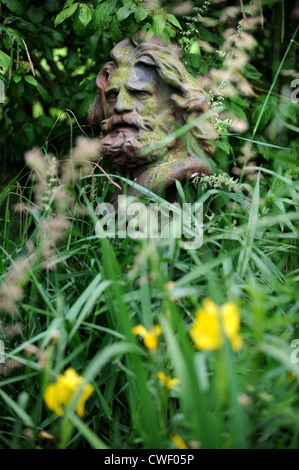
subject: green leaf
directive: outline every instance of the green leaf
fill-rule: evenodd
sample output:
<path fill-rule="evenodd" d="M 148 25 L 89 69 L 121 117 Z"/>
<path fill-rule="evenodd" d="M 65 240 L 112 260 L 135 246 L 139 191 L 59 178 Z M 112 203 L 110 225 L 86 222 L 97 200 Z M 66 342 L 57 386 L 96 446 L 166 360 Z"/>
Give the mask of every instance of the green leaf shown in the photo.
<path fill-rule="evenodd" d="M 155 15 L 153 18 L 153 29 L 156 35 L 160 36 L 164 29 L 165 25 L 165 19 L 160 15 Z"/>
<path fill-rule="evenodd" d="M 219 143 L 219 148 L 223 150 L 223 151 L 229 155 L 231 154 L 232 150 L 232 148 L 230 144 L 225 140 L 220 140 Z"/>
<path fill-rule="evenodd" d="M 10 63 L 10 58 L 7 54 L 2 51 L 0 51 L 0 67 L 1 67 L 6 70 L 9 67 Z"/>
<path fill-rule="evenodd" d="M 247 227 L 244 239 L 242 251 L 240 253 L 238 261 L 238 266 L 237 270 L 239 275 L 243 277 L 247 271 L 253 249 L 254 241 L 256 232 L 258 227 L 259 211 L 260 185 L 260 178 L 259 174 L 258 174 L 252 198 Z"/>
<path fill-rule="evenodd" d="M 97 7 L 94 12 L 93 19 L 93 25 L 98 29 L 100 29 L 110 23 L 112 13 L 113 13 L 115 5 L 115 1 L 113 0 L 108 0 L 101 4 L 97 6 Z"/>
<path fill-rule="evenodd" d="M 236 104 L 232 102 L 229 104 L 229 108 L 233 111 L 235 115 L 246 121 L 247 121 L 247 117 L 245 112 L 241 107 Z"/>
<path fill-rule="evenodd" d="M 34 144 L 36 138 L 34 128 L 35 130 L 35 126 L 34 124 L 30 122 L 27 122 L 22 125 L 22 128 L 26 136 L 26 142 L 29 148 L 30 147 Z"/>
<path fill-rule="evenodd" d="M 23 95 L 24 89 L 24 82 L 22 81 L 19 82 L 15 84 L 12 84 L 10 88 L 10 94 L 15 98 L 19 98 Z"/>
<path fill-rule="evenodd" d="M 33 423 L 31 418 L 24 409 L 2 390 L 0 390 L 0 394 L 2 398 L 11 409 L 21 420 L 27 427 L 32 427 Z"/>
<path fill-rule="evenodd" d="M 69 17 L 73 15 L 75 11 L 76 11 L 79 4 L 77 3 L 75 3 L 66 8 L 58 14 L 55 20 L 54 25 L 55 27 L 64 21 Z"/>
<path fill-rule="evenodd" d="M 259 119 L 259 115 L 263 112 L 259 121 L 259 125 L 258 128 L 259 132 L 262 132 L 271 119 L 274 110 L 274 113 L 275 111 L 275 107 L 273 111 L 273 109 L 270 106 L 264 109 L 262 104 L 260 104 L 256 106 L 251 115 L 252 123 L 256 123 Z"/>
<path fill-rule="evenodd" d="M 166 14 L 166 16 L 169 22 L 173 24 L 175 26 L 182 30 L 182 27 L 176 17 L 172 14 Z"/>
<path fill-rule="evenodd" d="M 140 6 L 138 6 L 135 11 L 134 14 L 135 18 L 138 23 L 142 22 L 148 15 L 149 13 L 148 11 Z"/>
<path fill-rule="evenodd" d="M 114 16 L 110 25 L 110 33 L 112 38 L 117 42 L 119 42 L 120 41 L 122 37 L 122 33 L 120 28 L 120 24 L 116 16 Z"/>
<path fill-rule="evenodd" d="M 146 39 L 149 40 L 154 36 L 155 32 L 152 28 L 149 28 L 146 34 Z"/>
<path fill-rule="evenodd" d="M 69 413 L 68 418 L 78 430 L 82 436 L 86 437 L 85 438 L 90 444 L 94 449 L 109 449 L 109 447 L 84 423 L 77 415 L 73 413 Z"/>
<path fill-rule="evenodd" d="M 87 25 L 84 25 L 80 19 L 80 9 L 78 9 L 75 13 L 72 18 L 73 20 L 73 27 L 77 35 L 83 37 L 89 37 L 93 34 L 95 33 L 95 28 L 91 20 Z"/>
<path fill-rule="evenodd" d="M 24 29 L 27 31 L 34 33 L 36 32 L 36 27 L 31 23 L 27 21 L 25 21 L 21 18 L 16 16 L 9 16 L 2 22 L 5 24 L 10 24 L 14 22 L 18 23 L 17 24 L 17 27 L 20 28 Z M 16 30 L 14 34 L 16 35 Z"/>
<path fill-rule="evenodd" d="M 34 77 L 30 75 L 25 75 L 27 76 L 24 76 L 25 81 L 30 84 L 36 87 L 37 87 L 38 82 L 37 81 Z"/>
<path fill-rule="evenodd" d="M 46 11 L 50 12 L 54 12 L 60 10 L 61 6 L 59 5 L 58 0 L 46 0 L 44 3 L 44 7 Z M 73 3 L 74 0 L 72 0 Z"/>
<path fill-rule="evenodd" d="M 44 18 L 46 12 L 44 10 L 41 6 L 37 7 L 31 6 L 27 13 L 28 17 L 33 23 L 38 24 L 42 22 Z"/>
<path fill-rule="evenodd" d="M 46 89 L 45 89 L 38 81 L 36 86 L 39 93 L 44 101 L 49 102 L 49 95 Z"/>
<path fill-rule="evenodd" d="M 263 75 L 251 64 L 246 64 L 246 65 L 243 70 L 243 75 L 247 78 L 256 80 L 260 78 Z"/>
<path fill-rule="evenodd" d="M 272 7 L 276 4 L 277 0 L 265 0 L 265 4 L 270 8 L 274 8 Z"/>
<path fill-rule="evenodd" d="M 218 38 L 217 34 L 211 32 L 211 31 L 204 27 L 199 23 L 197 23 L 196 29 L 198 30 L 197 37 L 199 39 L 201 39 L 208 42 L 214 42 L 218 43 L 219 38 Z"/>
<path fill-rule="evenodd" d="M 79 297 L 76 300 L 68 312 L 67 315 L 68 320 L 72 323 L 74 323 L 81 311 L 85 303 L 87 303 L 93 291 L 94 292 L 102 283 L 102 275 L 100 272 L 92 281 Z M 107 287 L 106 284 L 105 287 Z"/>
<path fill-rule="evenodd" d="M 70 50 L 68 53 L 67 61 L 66 66 L 67 69 L 72 69 L 77 63 L 79 59 L 78 52 L 75 50 Z"/>
<path fill-rule="evenodd" d="M 22 15 L 23 11 L 23 7 L 21 3 L 17 0 L 2 0 L 2 3 L 11 11 L 17 15 Z"/>
<path fill-rule="evenodd" d="M 21 81 L 22 77 L 21 75 L 15 75 L 13 76 L 13 80 L 15 83 L 19 83 Z"/>
<path fill-rule="evenodd" d="M 92 13 L 89 7 L 85 4 L 80 4 L 79 18 L 83 25 L 85 26 L 91 21 L 92 17 Z"/>
<path fill-rule="evenodd" d="M 128 3 L 118 10 L 117 15 L 117 17 L 120 22 L 127 18 L 135 9 L 135 6 L 132 2 Z"/>

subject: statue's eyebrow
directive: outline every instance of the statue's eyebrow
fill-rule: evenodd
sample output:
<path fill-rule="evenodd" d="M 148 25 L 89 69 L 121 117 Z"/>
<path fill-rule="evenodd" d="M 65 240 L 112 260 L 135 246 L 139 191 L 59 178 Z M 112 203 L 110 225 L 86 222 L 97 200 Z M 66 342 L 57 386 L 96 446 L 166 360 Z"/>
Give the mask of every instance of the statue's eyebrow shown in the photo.
<path fill-rule="evenodd" d="M 134 84 L 126 83 L 126 88 L 131 91 L 145 91 L 151 94 L 153 94 L 152 88 L 147 84 L 145 83 L 143 84 L 141 83 L 137 85 L 138 84 Z"/>
<path fill-rule="evenodd" d="M 106 89 L 104 93 L 106 94 L 104 95 L 110 94 L 108 93 L 114 92 L 118 93 L 119 91 L 119 90 L 116 86 L 112 86 L 114 87 L 106 88 Z"/>

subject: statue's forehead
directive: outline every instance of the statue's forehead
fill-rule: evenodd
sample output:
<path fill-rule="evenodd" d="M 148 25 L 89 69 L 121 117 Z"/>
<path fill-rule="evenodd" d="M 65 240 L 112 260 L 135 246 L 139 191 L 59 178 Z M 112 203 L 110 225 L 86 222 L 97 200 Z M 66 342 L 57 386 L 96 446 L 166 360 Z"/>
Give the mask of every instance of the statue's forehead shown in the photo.
<path fill-rule="evenodd" d="M 128 65 L 122 65 L 113 70 L 110 75 L 108 79 L 107 88 L 113 87 L 117 87 L 123 84 L 139 89 L 143 89 L 145 85 L 152 87 L 156 87 L 159 82 L 159 78 L 156 70 L 147 66 L 141 64 L 136 66 Z"/>

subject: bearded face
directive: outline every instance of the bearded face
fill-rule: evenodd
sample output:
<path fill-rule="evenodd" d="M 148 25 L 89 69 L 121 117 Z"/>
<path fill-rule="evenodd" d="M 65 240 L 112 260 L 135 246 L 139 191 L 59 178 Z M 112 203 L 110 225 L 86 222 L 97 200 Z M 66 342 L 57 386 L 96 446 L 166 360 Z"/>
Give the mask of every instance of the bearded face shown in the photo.
<path fill-rule="evenodd" d="M 106 63 L 98 74 L 96 81 L 98 92 L 90 110 L 88 119 L 90 124 L 101 127 L 101 154 L 106 159 L 130 169 L 130 177 L 139 185 L 157 194 L 163 194 L 174 185 L 175 180 L 183 182 L 195 173 L 202 174 L 210 174 L 211 166 L 208 157 L 212 157 L 217 144 L 218 136 L 214 127 L 212 113 L 207 97 L 199 85 L 198 81 L 188 73 L 175 51 L 161 45 L 156 40 L 149 43 L 141 42 L 136 48 L 130 38 L 126 38 L 113 48 L 110 54 L 113 61 Z M 166 145 L 155 145 L 186 124 L 190 124 L 189 130 L 182 136 L 174 139 Z M 143 195 L 136 188 L 126 189 L 136 196 Z M 202 121 L 196 119 L 203 115 Z M 148 148 L 155 148 L 150 152 Z"/>
<path fill-rule="evenodd" d="M 145 164 L 161 158 L 167 153 L 167 148 L 158 150 L 154 153 L 138 155 L 138 151 L 161 140 L 175 130 L 169 102 L 169 88 L 160 79 L 155 69 L 140 64 L 135 66 L 125 65 L 115 68 L 109 75 L 104 93 L 105 97 L 104 115 L 105 119 L 101 122 L 102 133 L 104 137 L 101 142 L 102 146 L 102 155 L 113 162 L 130 168 Z"/>

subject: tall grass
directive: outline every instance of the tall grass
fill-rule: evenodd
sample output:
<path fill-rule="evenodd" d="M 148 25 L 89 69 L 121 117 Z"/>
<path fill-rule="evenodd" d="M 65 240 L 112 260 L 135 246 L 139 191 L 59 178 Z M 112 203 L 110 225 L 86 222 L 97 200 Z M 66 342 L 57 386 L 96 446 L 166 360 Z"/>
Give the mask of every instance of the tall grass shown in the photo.
<path fill-rule="evenodd" d="M 47 155 L 47 141 L 44 147 L 48 168 L 42 168 L 46 176 L 44 181 L 33 182 L 29 175 L 14 178 L 0 194 L 1 231 L 0 284 L 0 334 L 5 346 L 5 364 L 0 364 L 0 448 L 95 448 L 104 449 L 175 448 L 178 441 L 173 437 L 179 434 L 188 448 L 299 448 L 298 362 L 291 360 L 293 340 L 299 338 L 298 259 L 298 166 L 295 149 L 280 146 L 256 134 L 258 130 L 280 71 L 294 41 L 291 41 L 274 76 L 274 80 L 257 116 L 251 138 L 236 136 L 265 158 L 261 164 L 249 164 L 246 154 L 239 184 L 218 171 L 218 176 L 187 183 L 184 188 L 178 183 L 178 202 L 204 203 L 204 234 L 202 248 L 189 251 L 177 238 L 164 239 L 99 238 L 96 233 L 97 204 L 110 199 L 114 186 L 104 174 L 91 171 L 86 161 L 75 160 L 83 165 L 62 174 L 62 182 L 55 171 L 56 162 Z M 229 301 L 239 307 L 241 318 L 242 350 L 234 352 L 228 339 L 221 349 L 200 351 L 193 343 L 189 333 L 196 312 L 207 297 L 220 306 Z M 44 395 L 46 388 L 70 367 L 95 388 L 87 403 L 84 418 L 77 416 L 75 398 L 65 406 L 63 416 L 59 416 L 45 406 Z M 150 350 L 131 330 L 140 323 L 149 331 L 155 324 L 163 327 L 156 350 Z M 224 138 L 220 143 L 231 159 L 226 164 L 237 167 L 234 151 Z M 162 371 L 168 376 L 180 381 L 169 390 L 156 374 Z M 169 204 L 154 194 L 147 194 L 147 201 Z M 195 125 L 194 121 L 178 131 L 177 137 Z M 81 142 L 74 151 L 78 158 L 86 143 Z M 296 133 L 299 128 L 286 124 Z M 18 202 L 19 213 L 13 209 Z"/>
<path fill-rule="evenodd" d="M 8 270 L 24 251 L 25 242 L 31 239 L 36 244 L 36 258 L 19 282 L 25 290 L 15 318 L 5 317 L 6 328 L 17 320 L 25 326 L 20 335 L 5 339 L 6 361 L 13 360 L 10 372 L 5 369 L 0 382 L 1 408 L 1 446 L 5 448 L 31 447 L 88 448 L 175 448 L 172 435 L 179 434 L 189 447 L 212 448 L 298 448 L 298 400 L 295 392 L 299 378 L 299 367 L 290 360 L 292 340 L 298 336 L 298 232 L 296 227 L 299 216 L 297 170 L 293 168 L 286 176 L 261 168 L 251 191 L 238 185 L 233 192 L 224 187 L 202 191 L 202 184 L 189 184 L 183 191 L 185 202 L 204 202 L 204 245 L 198 250 L 185 250 L 179 239 L 172 239 L 166 244 L 160 239 L 100 239 L 95 235 L 96 205 L 113 185 L 100 174 L 84 177 L 82 185 L 68 186 L 78 203 L 87 207 L 91 216 L 67 214 L 71 222 L 67 234 L 57 249 L 58 262 L 55 270 L 40 268 L 38 226 L 47 213 L 25 212 L 22 218 L 11 210 L 11 202 L 19 196 L 14 181 L 2 192 L 1 199 L 5 228 L 1 235 L 1 264 L 2 282 L 6 281 Z M 197 351 L 188 334 L 196 311 L 207 296 L 220 305 L 228 301 L 236 303 L 241 311 L 243 346 L 239 353 L 232 352 L 229 342 L 221 349 L 213 351 Z M 87 403 L 85 419 L 79 418 L 70 404 L 61 418 L 46 408 L 42 395 L 47 386 L 68 368 L 72 367 L 94 385 L 94 393 Z M 161 324 L 163 331 L 156 352 L 149 351 L 131 331 L 138 323 L 149 329 L 155 324 Z M 157 377 L 158 370 L 179 379 L 181 384 L 167 390 Z M 22 342 L 38 346 L 35 355 L 26 355 Z M 31 198 L 32 184 L 27 181 L 27 195 Z M 44 439 L 41 430 L 50 433 L 53 439 Z M 170 280 L 175 282 L 171 290 L 166 287 Z M 17 236 L 21 222 L 21 236 Z"/>

